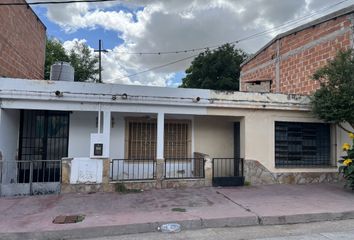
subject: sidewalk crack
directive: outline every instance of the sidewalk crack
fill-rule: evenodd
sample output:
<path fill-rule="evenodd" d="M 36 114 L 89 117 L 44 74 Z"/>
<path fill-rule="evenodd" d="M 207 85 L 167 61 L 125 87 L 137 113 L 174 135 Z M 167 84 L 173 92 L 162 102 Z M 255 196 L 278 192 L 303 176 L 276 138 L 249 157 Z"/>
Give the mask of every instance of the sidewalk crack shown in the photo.
<path fill-rule="evenodd" d="M 235 201 L 226 195 L 221 192 L 217 191 L 216 192 L 216 193 L 222 195 L 223 197 L 231 202 L 236 205 L 240 207 L 246 211 L 251 213 L 257 217 L 257 221 L 259 225 L 263 225 L 263 221 L 260 215 L 259 215 L 255 212 L 248 208 L 242 205 L 242 204 Z"/>

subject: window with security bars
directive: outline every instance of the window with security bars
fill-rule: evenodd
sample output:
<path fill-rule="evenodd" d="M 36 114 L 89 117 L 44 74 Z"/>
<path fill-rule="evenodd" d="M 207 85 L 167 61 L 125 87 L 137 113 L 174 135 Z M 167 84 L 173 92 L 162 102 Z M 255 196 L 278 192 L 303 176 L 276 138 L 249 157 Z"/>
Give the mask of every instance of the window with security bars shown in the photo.
<path fill-rule="evenodd" d="M 128 128 L 126 138 L 126 150 L 128 159 L 156 159 L 157 130 L 157 124 L 155 119 L 128 119 L 127 124 Z M 191 142 L 190 137 L 190 121 L 186 120 L 165 120 L 164 133 L 164 158 L 185 158 L 189 157 L 190 147 Z"/>
<path fill-rule="evenodd" d="M 330 138 L 330 125 L 321 123 L 306 123 L 284 122 L 275 122 L 275 167 L 317 167 L 332 166 L 330 146 L 331 139 Z"/>

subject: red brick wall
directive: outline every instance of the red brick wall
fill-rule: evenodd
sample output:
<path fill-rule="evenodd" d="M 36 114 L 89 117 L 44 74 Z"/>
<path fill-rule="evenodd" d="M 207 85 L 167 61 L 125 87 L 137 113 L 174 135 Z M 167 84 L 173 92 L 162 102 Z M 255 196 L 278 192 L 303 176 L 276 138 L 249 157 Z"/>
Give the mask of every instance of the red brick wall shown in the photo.
<path fill-rule="evenodd" d="M 0 77 L 26 78 L 35 79 L 44 79 L 44 73 L 45 51 L 46 35 L 46 31 L 45 27 L 38 19 L 32 10 L 26 6 L 0 6 Z M 8 0 L 5 2 L 26 2 L 23 0 Z"/>
<path fill-rule="evenodd" d="M 352 33 L 350 29 L 351 23 L 347 16 L 343 16 L 303 30 L 284 37 L 279 40 L 279 91 L 280 93 L 303 94 L 309 94 L 319 88 L 319 83 L 311 79 L 314 72 L 320 67 L 325 65 L 329 59 L 332 59 L 340 49 L 348 49 L 351 45 L 350 37 Z M 245 84 L 249 81 L 268 79 L 272 80 L 272 86 L 271 91 L 276 93 L 276 74 L 277 42 L 275 42 L 254 58 L 242 67 L 241 80 L 241 90 L 245 90 Z"/>

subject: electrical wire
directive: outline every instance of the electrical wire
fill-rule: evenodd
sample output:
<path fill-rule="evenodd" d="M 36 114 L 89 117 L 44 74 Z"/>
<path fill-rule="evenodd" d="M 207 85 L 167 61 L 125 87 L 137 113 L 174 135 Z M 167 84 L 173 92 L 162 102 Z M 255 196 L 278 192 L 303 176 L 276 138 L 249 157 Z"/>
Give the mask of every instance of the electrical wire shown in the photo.
<path fill-rule="evenodd" d="M 151 68 L 145 70 L 121 77 L 114 79 L 116 80 L 120 80 L 125 78 L 129 78 L 135 76 L 151 71 L 158 69 L 175 64 L 176 63 L 184 61 L 195 57 L 199 55 L 200 54 L 196 54 L 191 56 L 190 56 L 180 59 L 161 65 Z M 244 41 L 269 33 L 270 29 L 263 31 L 249 36 L 232 42 L 229 42 L 229 44 L 235 44 Z M 350 0 L 344 0 L 338 3 L 325 7 L 326 9 L 327 10 L 343 3 L 348 1 Z M 222 45 L 214 45 L 216 46 L 211 46 L 203 48 L 198 48 L 198 50 L 203 50 L 216 48 Z M 188 50 L 184 50 L 183 52 L 188 52 Z M 316 15 L 314 12 L 311 16 Z M 289 27 L 291 25 L 289 25 L 285 27 Z M 198 51 L 194 49 L 193 51 Z M 160 51 L 159 56 L 161 53 Z M 299 19 L 296 20 L 299 21 Z M 151 54 L 153 53 L 148 53 Z"/>
<path fill-rule="evenodd" d="M 120 80 L 125 78 L 129 78 L 138 75 L 155 70 L 169 66 L 189 59 L 194 58 L 200 54 L 196 54 L 191 56 L 190 56 L 180 59 L 174 61 L 161 65 L 156 66 L 145 70 L 128 75 L 123 76 L 118 78 L 113 79 L 115 80 Z"/>
<path fill-rule="evenodd" d="M 111 50 L 111 52 L 118 53 L 118 54 L 141 55 L 159 55 L 176 54 L 192 52 L 203 51 L 217 48 L 225 44 L 238 44 L 238 43 L 258 37 L 284 29 L 288 28 L 297 24 L 303 21 L 311 18 L 315 16 L 331 9 L 348 1 L 350 0 L 343 0 L 341 1 L 331 5 L 326 6 L 316 11 L 315 11 L 308 15 L 306 15 L 296 19 L 288 21 L 275 27 L 256 33 L 240 39 L 229 42 L 225 42 L 221 44 L 214 45 L 196 48 L 180 50 L 161 51 L 155 52 L 128 52 Z"/>
<path fill-rule="evenodd" d="M 27 2 L 18 2 L 16 3 L 12 2 L 4 3 L 0 3 L 0 6 L 21 6 L 26 5 L 24 6 L 33 5 L 48 5 L 63 4 L 82 3 L 91 3 L 110 2 L 115 2 L 119 0 L 69 0 L 67 1 L 45 1 Z"/>

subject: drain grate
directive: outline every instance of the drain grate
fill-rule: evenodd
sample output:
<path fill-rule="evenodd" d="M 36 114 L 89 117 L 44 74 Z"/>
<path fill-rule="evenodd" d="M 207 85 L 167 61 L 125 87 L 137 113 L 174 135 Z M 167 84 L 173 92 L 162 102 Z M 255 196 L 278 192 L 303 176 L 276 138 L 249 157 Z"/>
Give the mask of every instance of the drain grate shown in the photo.
<path fill-rule="evenodd" d="M 61 215 L 56 217 L 55 217 L 53 221 L 54 224 L 69 224 L 81 222 L 84 220 L 85 216 L 83 215 L 71 215 L 67 216 Z"/>

